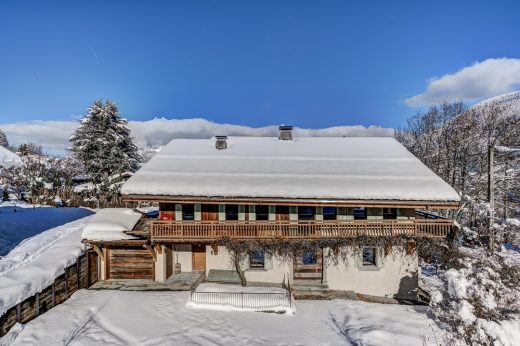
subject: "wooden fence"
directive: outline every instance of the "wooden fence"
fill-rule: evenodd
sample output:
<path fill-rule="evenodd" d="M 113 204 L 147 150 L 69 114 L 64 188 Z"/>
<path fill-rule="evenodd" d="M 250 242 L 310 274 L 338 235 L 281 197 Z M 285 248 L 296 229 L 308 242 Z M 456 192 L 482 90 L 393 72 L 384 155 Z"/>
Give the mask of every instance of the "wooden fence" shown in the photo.
<path fill-rule="evenodd" d="M 0 337 L 6 334 L 16 322 L 26 323 L 57 305 L 62 303 L 68 299 L 73 293 L 80 289 L 89 287 L 98 280 L 97 255 L 91 250 L 79 257 L 76 263 L 66 268 L 63 274 L 55 279 L 51 285 L 6 311 L 0 318 Z"/>

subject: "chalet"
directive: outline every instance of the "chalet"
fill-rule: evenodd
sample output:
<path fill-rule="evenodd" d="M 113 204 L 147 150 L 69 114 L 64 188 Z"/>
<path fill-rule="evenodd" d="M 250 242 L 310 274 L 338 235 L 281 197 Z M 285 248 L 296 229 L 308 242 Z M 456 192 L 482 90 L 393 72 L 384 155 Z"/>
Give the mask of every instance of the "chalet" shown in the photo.
<path fill-rule="evenodd" d="M 280 126 L 280 137 L 232 137 L 220 136 L 210 139 L 175 139 L 131 177 L 121 188 L 125 201 L 158 202 L 160 210 L 159 219 L 139 222 L 132 232 L 133 238 L 85 240 L 97 248 L 103 259 L 102 279 L 120 278 L 144 278 L 163 282 L 176 272 L 202 271 L 210 278 L 213 272 L 232 271 L 234 267 L 227 247 L 218 245 L 221 238 L 243 241 L 257 240 L 310 241 L 345 239 L 364 239 L 400 237 L 445 237 L 453 230 L 454 221 L 446 218 L 427 218 L 431 211 L 440 212 L 458 207 L 460 199 L 458 193 L 391 137 L 294 138 L 291 126 Z M 248 282 L 278 284 L 287 278 L 295 285 L 317 285 L 332 290 L 349 291 L 372 296 L 406 298 L 418 283 L 418 260 L 416 250 L 408 243 L 381 246 L 371 245 L 344 245 L 340 259 L 329 258 L 330 248 L 319 248 L 296 255 L 290 260 L 262 250 L 249 252 L 241 264 Z"/>

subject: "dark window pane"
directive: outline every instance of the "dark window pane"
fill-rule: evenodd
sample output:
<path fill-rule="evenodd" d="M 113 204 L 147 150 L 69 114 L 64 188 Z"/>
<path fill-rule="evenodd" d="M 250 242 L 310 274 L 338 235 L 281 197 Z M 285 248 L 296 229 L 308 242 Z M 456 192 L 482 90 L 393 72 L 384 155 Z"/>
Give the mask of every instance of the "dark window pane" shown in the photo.
<path fill-rule="evenodd" d="M 183 204 L 182 207 L 182 219 L 190 221 L 195 219 L 194 216 L 194 205 L 192 204 Z"/>
<path fill-rule="evenodd" d="M 309 265 L 316 264 L 317 262 L 317 257 L 315 252 L 314 251 L 311 251 L 303 253 L 302 258 L 302 263 L 305 265 Z"/>
<path fill-rule="evenodd" d="M 264 267 L 265 259 L 265 255 L 264 251 L 260 250 L 256 250 L 258 251 L 252 251 L 250 254 L 250 267 L 253 268 L 259 268 L 263 269 Z"/>
<path fill-rule="evenodd" d="M 255 207 L 256 213 L 256 220 L 268 220 L 269 218 L 269 206 L 267 205 L 258 205 Z"/>
<path fill-rule="evenodd" d="M 226 220 L 238 220 L 238 205 L 225 205 L 226 216 Z"/>
<path fill-rule="evenodd" d="M 395 208 L 383 208 L 383 219 L 396 219 L 397 217 L 397 209 Z"/>
<path fill-rule="evenodd" d="M 298 220 L 312 220 L 314 219 L 315 207 L 298 207 Z"/>
<path fill-rule="evenodd" d="M 363 265 L 374 266 L 376 265 L 376 249 L 372 247 L 364 247 L 363 250 L 362 258 L 363 260 Z"/>
<path fill-rule="evenodd" d="M 337 208 L 335 207 L 323 207 L 323 216 L 324 220 L 336 220 L 337 218 Z"/>
<path fill-rule="evenodd" d="M 354 208 L 353 212 L 355 221 L 356 220 L 365 219 L 367 218 L 367 212 L 366 208 Z"/>

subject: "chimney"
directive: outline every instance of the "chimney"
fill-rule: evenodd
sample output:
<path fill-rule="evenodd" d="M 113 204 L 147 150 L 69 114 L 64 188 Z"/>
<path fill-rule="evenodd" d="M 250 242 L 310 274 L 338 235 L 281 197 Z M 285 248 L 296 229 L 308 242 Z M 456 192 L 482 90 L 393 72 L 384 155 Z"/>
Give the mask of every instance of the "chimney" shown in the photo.
<path fill-rule="evenodd" d="M 215 145 L 216 148 L 220 150 L 227 149 L 227 136 L 215 136 L 216 140 Z"/>
<path fill-rule="evenodd" d="M 282 125 L 280 126 L 279 127 L 279 139 L 282 140 L 292 140 L 293 138 L 292 131 L 294 126 Z"/>

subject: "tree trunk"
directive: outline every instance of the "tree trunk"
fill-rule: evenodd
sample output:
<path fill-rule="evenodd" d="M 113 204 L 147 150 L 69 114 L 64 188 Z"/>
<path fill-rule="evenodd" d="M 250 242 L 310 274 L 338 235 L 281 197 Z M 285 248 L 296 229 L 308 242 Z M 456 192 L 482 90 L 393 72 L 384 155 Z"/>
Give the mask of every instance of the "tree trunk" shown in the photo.
<path fill-rule="evenodd" d="M 247 286 L 247 281 L 245 275 L 245 273 L 241 270 L 240 261 L 240 255 L 239 253 L 235 253 L 234 256 L 235 268 L 241 280 L 241 283 L 243 287 Z"/>

